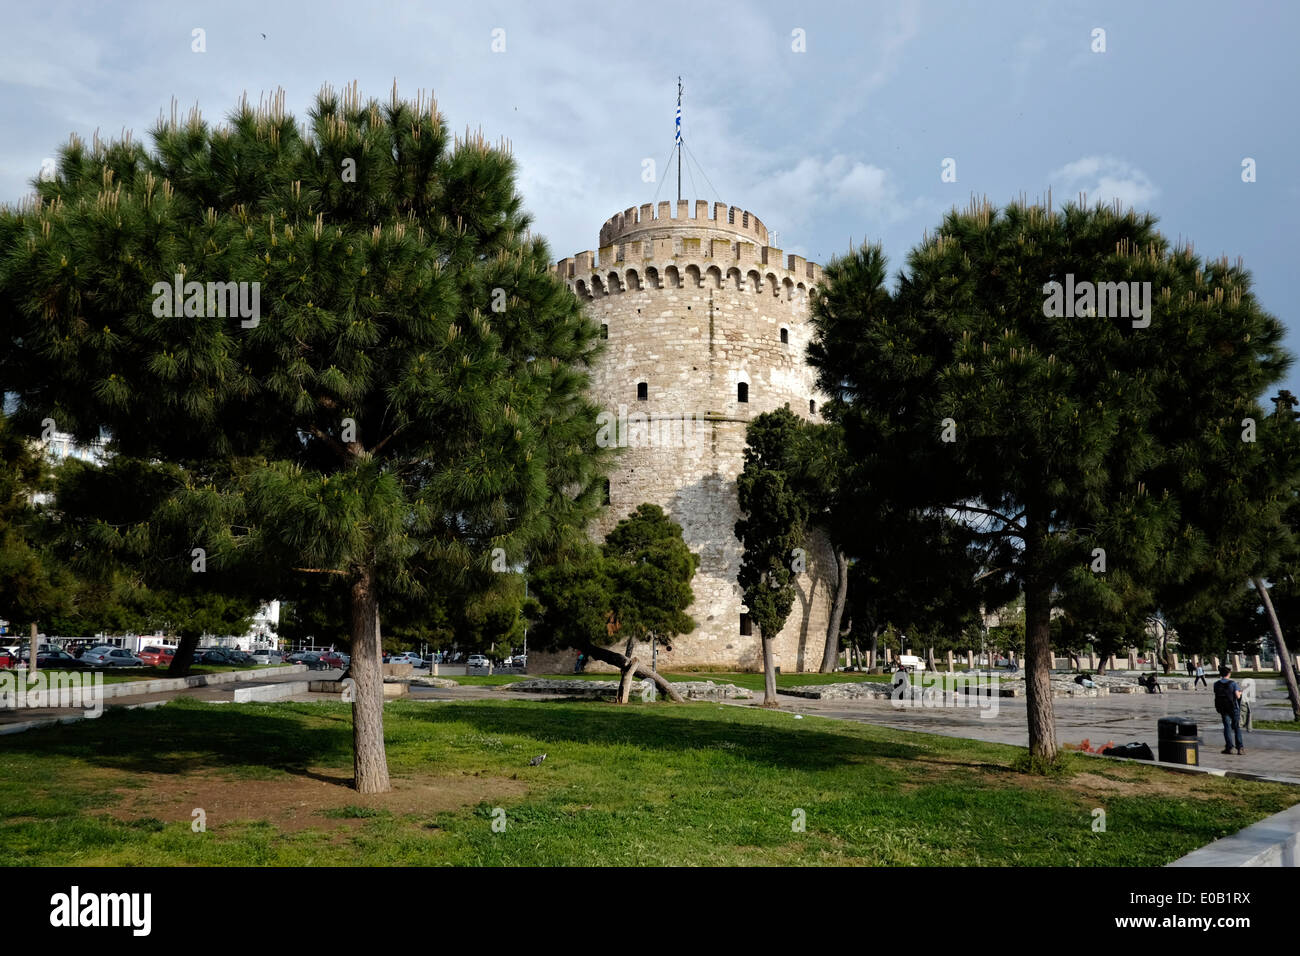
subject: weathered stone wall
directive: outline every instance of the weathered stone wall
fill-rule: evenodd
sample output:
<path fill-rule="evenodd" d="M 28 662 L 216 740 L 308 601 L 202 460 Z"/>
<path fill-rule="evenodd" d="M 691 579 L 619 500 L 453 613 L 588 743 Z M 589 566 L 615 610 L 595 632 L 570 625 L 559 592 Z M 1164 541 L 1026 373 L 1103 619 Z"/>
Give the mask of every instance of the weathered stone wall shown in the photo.
<path fill-rule="evenodd" d="M 646 206 L 614 217 L 604 225 L 601 239 L 620 243 L 560 261 L 557 271 L 586 303 L 590 316 L 607 327 L 608 346 L 592 377 L 593 394 L 608 413 L 602 440 L 623 448 L 610 485 L 610 508 L 592 531 L 599 539 L 643 501 L 659 504 L 681 525 L 687 545 L 702 558 L 694 583 L 696 631 L 676 639 L 671 650 L 659 649 L 661 668 L 708 667 L 756 670 L 763 665 L 758 634 L 741 635 L 741 593 L 736 580 L 742 548 L 733 531 L 739 516 L 735 483 L 743 465 L 746 423 L 759 414 L 786 406 L 806 420 L 819 420 L 823 400 L 804 356 L 812 331 L 808 321 L 808 298 L 821 274 L 818 266 L 749 239 L 767 240 L 766 227 L 753 215 L 718 204 L 714 218 L 670 218 L 663 202 L 656 218 Z M 824 535 L 814 534 L 806 544 L 806 572 L 798 578 L 799 595 L 789 621 L 775 642 L 777 665 L 786 671 L 816 670 L 820 665 L 836 576 L 834 560 Z M 560 671 L 571 670 L 575 654 L 545 661 Z M 530 662 L 530 673 L 543 673 L 541 658 Z M 636 654 L 648 663 L 651 649 L 638 647 Z"/>

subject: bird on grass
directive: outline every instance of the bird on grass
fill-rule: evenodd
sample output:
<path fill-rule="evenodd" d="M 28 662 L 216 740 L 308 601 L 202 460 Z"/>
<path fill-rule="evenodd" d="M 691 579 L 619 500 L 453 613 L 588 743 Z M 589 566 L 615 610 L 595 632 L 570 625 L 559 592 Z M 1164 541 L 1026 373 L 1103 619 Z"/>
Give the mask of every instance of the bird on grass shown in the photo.
<path fill-rule="evenodd" d="M 544 753 L 529 760 L 529 764 L 532 766 L 537 766 L 541 764 L 546 758 L 547 754 Z"/>

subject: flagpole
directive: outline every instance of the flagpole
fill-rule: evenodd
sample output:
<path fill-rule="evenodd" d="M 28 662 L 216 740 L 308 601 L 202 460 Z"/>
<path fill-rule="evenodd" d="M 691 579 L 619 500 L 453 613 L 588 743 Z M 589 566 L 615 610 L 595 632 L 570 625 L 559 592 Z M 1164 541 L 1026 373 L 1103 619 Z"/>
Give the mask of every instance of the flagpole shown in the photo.
<path fill-rule="evenodd" d="M 676 138 L 677 164 L 677 198 L 679 203 L 682 199 L 681 190 L 681 124 L 682 112 L 681 103 L 682 87 L 681 78 L 679 75 L 678 80 L 675 140 Z"/>

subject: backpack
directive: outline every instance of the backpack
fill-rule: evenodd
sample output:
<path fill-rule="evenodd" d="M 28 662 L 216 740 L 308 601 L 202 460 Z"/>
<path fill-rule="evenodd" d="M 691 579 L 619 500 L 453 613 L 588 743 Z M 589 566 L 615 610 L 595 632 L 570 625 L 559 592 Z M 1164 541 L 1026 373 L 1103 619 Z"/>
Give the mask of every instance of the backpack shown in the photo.
<path fill-rule="evenodd" d="M 1230 715 L 1236 712 L 1238 704 L 1235 695 L 1235 685 L 1231 680 L 1221 679 L 1214 683 L 1214 695 L 1216 712 L 1222 715 Z"/>

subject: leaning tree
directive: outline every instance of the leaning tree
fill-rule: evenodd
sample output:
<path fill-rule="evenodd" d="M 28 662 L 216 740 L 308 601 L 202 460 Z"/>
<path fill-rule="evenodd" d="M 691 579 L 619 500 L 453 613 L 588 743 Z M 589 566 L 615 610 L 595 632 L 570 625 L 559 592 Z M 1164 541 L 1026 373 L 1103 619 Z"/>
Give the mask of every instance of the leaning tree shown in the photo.
<path fill-rule="evenodd" d="M 175 508 L 220 497 L 232 521 L 209 538 L 196 526 L 192 549 L 177 559 L 253 564 L 272 583 L 289 575 L 321 575 L 345 595 L 351 637 L 356 788 L 371 793 L 390 787 L 383 745 L 380 610 L 386 595 L 417 596 L 463 575 L 513 565 L 570 537 L 599 504 L 602 451 L 595 446 L 597 409 L 584 397 L 587 369 L 600 343 L 577 300 L 551 272 L 546 243 L 529 235 L 510 153 L 472 134 L 454 141 L 432 99 L 364 101 L 353 86 L 340 95 L 324 88 L 302 126 L 285 110 L 282 92 L 256 108 L 243 101 L 222 126 L 173 114 L 154 128 L 152 151 L 130 141 L 70 143 L 32 201 L 0 213 L 0 314 L 7 316 L 0 351 L 0 385 L 19 400 L 14 418 L 33 435 L 44 419 L 82 439 L 106 430 L 114 455 L 178 463 L 211 479 L 176 490 Z"/>

